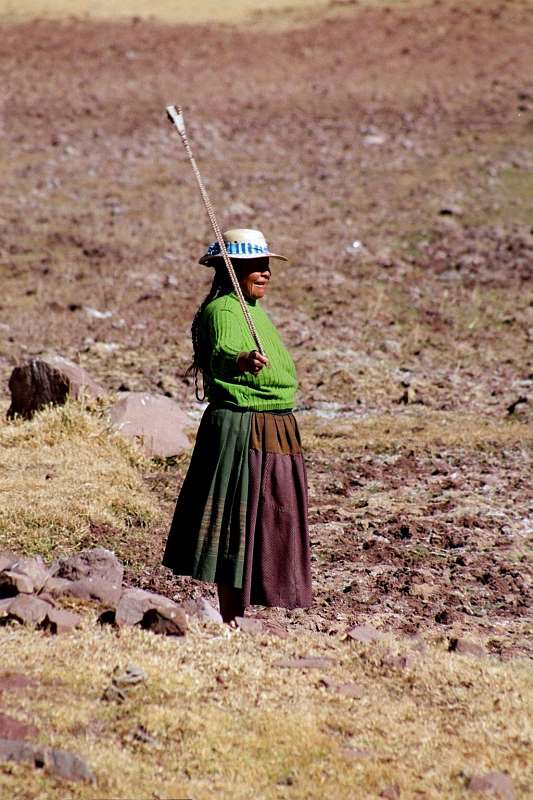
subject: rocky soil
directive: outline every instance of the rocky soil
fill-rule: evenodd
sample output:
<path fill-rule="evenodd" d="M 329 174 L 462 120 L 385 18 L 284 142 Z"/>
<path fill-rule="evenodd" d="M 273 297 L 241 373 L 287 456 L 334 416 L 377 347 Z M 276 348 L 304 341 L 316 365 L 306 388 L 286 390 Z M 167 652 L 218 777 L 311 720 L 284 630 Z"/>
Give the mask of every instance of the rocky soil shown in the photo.
<path fill-rule="evenodd" d="M 174 26 L 136 19 L 118 23 L 36 21 L 3 26 L 0 42 L 1 94 L 0 150 L 3 190 L 0 200 L 0 377 L 5 386 L 1 409 L 9 407 L 7 381 L 14 366 L 29 356 L 52 351 L 77 361 L 109 389 L 159 392 L 177 400 L 196 419 L 201 412 L 185 372 L 191 353 L 188 331 L 193 311 L 209 287 L 209 274 L 195 262 L 212 238 L 188 163 L 163 111 L 169 101 L 183 104 L 194 150 L 223 225 L 259 226 L 291 265 L 275 269 L 267 306 L 296 359 L 300 380 L 300 420 L 308 450 L 316 604 L 311 613 L 263 612 L 277 622 L 331 632 L 370 620 L 392 631 L 476 632 L 494 654 L 531 653 L 526 635 L 531 597 L 528 545 L 531 535 L 531 436 L 530 431 L 533 235 L 532 151 L 533 121 L 533 5 L 522 1 L 436 2 L 371 8 L 338 2 L 286 29 Z M 205 587 L 172 576 L 159 565 L 166 528 L 149 530 L 127 566 L 127 583 L 182 599 L 205 592 Z M 154 463 L 145 478 L 170 516 L 187 458 Z M 94 522 L 82 546 L 113 546 L 113 530 Z"/>

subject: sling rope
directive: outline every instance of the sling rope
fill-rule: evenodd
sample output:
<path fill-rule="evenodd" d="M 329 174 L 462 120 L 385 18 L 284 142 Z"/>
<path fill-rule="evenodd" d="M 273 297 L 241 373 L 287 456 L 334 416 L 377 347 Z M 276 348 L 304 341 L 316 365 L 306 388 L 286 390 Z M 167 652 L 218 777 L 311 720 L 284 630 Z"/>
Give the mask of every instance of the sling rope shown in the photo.
<path fill-rule="evenodd" d="M 202 199 L 218 243 L 231 282 L 240 304 L 245 320 L 258 351 L 262 356 L 266 355 L 254 323 L 249 312 L 243 293 L 227 251 L 223 236 L 216 217 L 215 211 L 206 190 L 190 146 L 187 136 L 182 112 L 180 107 L 168 106 L 166 110 L 169 118 L 175 126 L 180 136 L 188 156 L 199 187 Z"/>

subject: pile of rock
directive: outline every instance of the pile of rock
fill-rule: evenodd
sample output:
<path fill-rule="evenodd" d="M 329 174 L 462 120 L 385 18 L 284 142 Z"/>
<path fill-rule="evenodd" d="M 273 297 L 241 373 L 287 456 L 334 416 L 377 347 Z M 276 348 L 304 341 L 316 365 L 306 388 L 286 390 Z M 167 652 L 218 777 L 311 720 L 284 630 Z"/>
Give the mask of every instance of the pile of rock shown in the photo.
<path fill-rule="evenodd" d="M 32 359 L 14 368 L 9 381 L 11 404 L 8 411 L 8 418 L 19 416 L 29 419 L 39 410 L 49 405 L 63 405 L 69 397 L 76 399 L 102 399 L 110 394 L 79 365 L 61 356 L 53 355 Z M 125 437 L 137 443 L 148 457 L 164 458 L 177 455 L 190 447 L 187 431 L 192 422 L 175 401 L 166 396 L 130 391 L 119 393 L 119 398 L 110 409 L 110 421 L 114 428 Z"/>
<path fill-rule="evenodd" d="M 124 568 L 114 553 L 103 548 L 85 549 L 73 557 L 58 559 L 47 566 L 40 556 L 24 557 L 8 551 L 0 552 L 0 625 L 16 622 L 47 630 L 55 634 L 74 629 L 82 623 L 82 615 L 59 607 L 59 599 L 69 597 L 95 602 L 104 607 L 98 621 L 119 626 L 136 625 L 159 634 L 184 636 L 188 627 L 188 616 L 222 623 L 220 613 L 204 599 L 190 600 L 180 605 L 165 596 L 123 585 Z"/>

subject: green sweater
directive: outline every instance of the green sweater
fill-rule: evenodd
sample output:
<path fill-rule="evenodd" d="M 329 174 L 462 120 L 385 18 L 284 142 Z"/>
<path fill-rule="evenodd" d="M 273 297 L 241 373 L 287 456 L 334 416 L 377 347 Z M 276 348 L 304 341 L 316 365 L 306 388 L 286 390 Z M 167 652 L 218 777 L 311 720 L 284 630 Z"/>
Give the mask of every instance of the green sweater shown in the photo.
<path fill-rule="evenodd" d="M 240 353 L 252 351 L 256 346 L 247 326 L 236 294 L 233 292 L 216 298 L 207 305 L 202 314 L 200 325 L 201 348 L 208 354 L 208 365 L 204 370 L 205 391 L 209 402 L 217 406 L 262 411 L 289 409 L 293 407 L 297 384 L 295 366 L 271 320 L 256 300 L 247 300 L 248 308 L 269 362 L 256 376 L 248 372 L 242 373 L 237 369 L 237 359 Z"/>

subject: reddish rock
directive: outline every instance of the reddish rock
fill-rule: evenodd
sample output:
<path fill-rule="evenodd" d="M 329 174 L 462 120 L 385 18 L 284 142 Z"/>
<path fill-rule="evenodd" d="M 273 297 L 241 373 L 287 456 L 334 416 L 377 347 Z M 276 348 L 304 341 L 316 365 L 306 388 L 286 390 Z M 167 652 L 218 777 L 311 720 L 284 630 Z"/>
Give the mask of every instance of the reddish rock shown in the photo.
<path fill-rule="evenodd" d="M 13 563 L 10 568 L 10 572 L 14 572 L 28 577 L 32 582 L 34 592 L 39 592 L 42 588 L 49 577 L 49 572 L 41 556 L 35 556 L 33 557 L 26 557 L 20 558 Z"/>
<path fill-rule="evenodd" d="M 64 779 L 74 781 L 94 782 L 95 778 L 87 764 L 78 756 L 69 752 L 52 748 L 44 748 L 36 747 L 26 742 L 15 739 L 0 738 L 0 762 L 18 762 L 29 763 L 36 768 L 44 768 Z"/>
<path fill-rule="evenodd" d="M 461 654 L 471 655 L 477 657 L 483 657 L 487 655 L 487 653 L 483 647 L 476 643 L 465 639 L 457 638 L 451 638 L 449 644 L 449 651 Z"/>
<path fill-rule="evenodd" d="M 44 597 L 45 594 L 53 598 L 57 598 L 64 595 L 68 595 L 68 591 L 71 585 L 72 581 L 65 578 L 55 577 L 49 577 L 41 590 L 40 596 Z"/>
<path fill-rule="evenodd" d="M 381 661 L 381 666 L 388 667 L 395 669 L 408 669 L 414 666 L 417 662 L 417 656 L 411 652 L 411 653 L 395 655 L 391 653 L 386 654 Z"/>
<path fill-rule="evenodd" d="M 242 632 L 252 634 L 261 634 L 266 632 L 263 620 L 250 617 L 236 617 L 235 620 L 237 626 Z"/>
<path fill-rule="evenodd" d="M 35 726 L 29 723 L 25 723 L 20 721 L 15 718 L 5 714 L 0 713 L 0 739 L 24 740 L 32 738 L 38 735 L 39 731 Z"/>
<path fill-rule="evenodd" d="M 96 398 L 105 396 L 106 392 L 82 367 L 60 356 L 49 356 L 31 360 L 14 369 L 9 380 L 9 388 L 11 392 L 11 404 L 7 414 L 11 418 L 17 415 L 30 419 L 35 412 L 49 404 L 63 405 L 68 397 L 79 398 L 83 396 Z"/>
<path fill-rule="evenodd" d="M 114 620 L 117 625 L 134 625 L 141 622 L 146 612 L 150 609 L 166 608 L 167 609 L 177 609 L 178 605 L 170 599 L 158 594 L 139 589 L 126 589 L 122 593 L 117 606 Z"/>
<path fill-rule="evenodd" d="M 61 609 L 52 608 L 46 615 L 40 627 L 54 634 L 60 634 L 76 628 L 80 626 L 82 622 L 82 617 L 76 613 Z"/>
<path fill-rule="evenodd" d="M 39 625 L 50 611 L 53 611 L 53 607 L 44 601 L 32 595 L 22 594 L 14 598 L 9 608 L 8 615 L 8 619 L 15 619 L 22 623 L 32 625 Z"/>
<path fill-rule="evenodd" d="M 400 800 L 401 795 L 400 790 L 398 784 L 393 784 L 385 787 L 381 792 L 379 796 L 383 800 Z"/>
<path fill-rule="evenodd" d="M 372 756 L 371 751 L 365 749 L 359 748 L 354 748 L 347 746 L 342 748 L 342 753 L 347 759 L 352 760 L 360 760 L 368 758 Z"/>
<path fill-rule="evenodd" d="M 117 686 L 123 689 L 135 685 L 145 682 L 148 678 L 147 673 L 141 668 L 131 663 L 127 665 L 125 670 L 121 671 L 121 669 L 117 667 L 114 671 L 112 681 L 113 685 Z"/>
<path fill-rule="evenodd" d="M 12 564 L 16 562 L 19 556 L 11 551 L 5 550 L 0 551 L 0 573 L 11 568 Z"/>
<path fill-rule="evenodd" d="M 324 686 L 327 690 L 348 697 L 355 699 L 361 699 L 364 695 L 364 689 L 353 682 L 342 682 L 332 681 L 326 678 L 320 679 L 320 684 Z"/>
<path fill-rule="evenodd" d="M 35 766 L 35 750 L 32 744 L 19 740 L 4 738 L 0 738 L 0 762 L 28 762 Z"/>
<path fill-rule="evenodd" d="M 114 606 L 118 603 L 121 595 L 121 585 L 109 583 L 105 580 L 95 577 L 87 577 L 79 580 L 71 581 L 69 586 L 64 590 L 64 594 L 86 600 L 99 602 L 107 605 Z"/>
<path fill-rule="evenodd" d="M 475 775 L 469 780 L 467 788 L 472 792 L 485 795 L 500 800 L 515 800 L 515 793 L 513 783 L 511 777 L 505 773 L 497 772 Z"/>
<path fill-rule="evenodd" d="M 7 613 L 11 604 L 14 598 L 12 597 L 8 597 L 6 598 L 0 599 L 0 617 L 5 616 Z"/>
<path fill-rule="evenodd" d="M 35 761 L 37 766 L 41 761 L 47 769 L 64 779 L 72 781 L 78 781 L 90 783 L 95 783 L 95 777 L 85 761 L 75 754 L 63 750 L 52 748 L 43 748 L 45 749 L 35 751 Z"/>
<path fill-rule="evenodd" d="M 357 625 L 347 631 L 347 637 L 359 642 L 367 644 L 382 640 L 385 638 L 384 634 L 370 626 L 366 625 Z"/>
<path fill-rule="evenodd" d="M 277 667 L 302 669 L 309 668 L 330 668 L 335 662 L 334 658 L 313 656 L 307 656 L 305 657 L 299 657 L 283 659 L 280 659 L 274 662 L 273 666 Z"/>
<path fill-rule="evenodd" d="M 180 608 L 172 609 L 163 607 L 156 609 L 150 609 L 145 613 L 141 622 L 141 627 L 154 633 L 165 635 L 180 636 L 184 636 L 188 628 L 185 612 Z"/>
<path fill-rule="evenodd" d="M 53 577 L 67 579 L 73 581 L 82 579 L 86 577 L 99 578 L 112 584 L 122 585 L 124 567 L 113 552 L 104 548 L 90 548 L 82 551 L 76 555 L 58 560 L 53 571 Z"/>
<path fill-rule="evenodd" d="M 212 606 L 207 599 L 200 597 L 201 598 L 191 599 L 180 604 L 187 616 L 199 619 L 203 621 L 212 621 L 220 623 L 224 623 L 222 617 L 219 611 Z"/>
<path fill-rule="evenodd" d="M 0 575 L 0 598 L 13 597 L 19 593 L 30 594 L 33 592 L 33 583 L 30 578 L 26 575 L 9 570 L 5 570 Z"/>
<path fill-rule="evenodd" d="M 190 442 L 185 431 L 191 424 L 190 419 L 173 400 L 165 396 L 160 396 L 137 392 L 126 392 L 110 411 L 111 420 L 116 430 L 129 439 L 138 443 L 148 457 L 167 457 L 176 455 L 190 448 Z"/>

